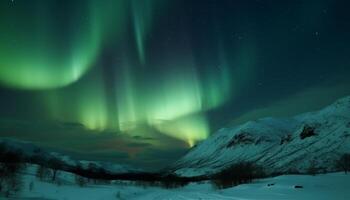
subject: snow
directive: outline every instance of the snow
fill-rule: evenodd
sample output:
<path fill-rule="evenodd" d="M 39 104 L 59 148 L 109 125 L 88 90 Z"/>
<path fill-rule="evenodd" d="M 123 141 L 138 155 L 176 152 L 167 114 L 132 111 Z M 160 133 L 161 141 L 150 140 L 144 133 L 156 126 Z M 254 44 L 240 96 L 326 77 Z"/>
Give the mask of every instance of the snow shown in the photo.
<path fill-rule="evenodd" d="M 186 155 L 170 167 L 172 171 L 181 176 L 190 176 L 210 175 L 234 163 L 242 161 L 251 161 L 263 166 L 268 173 L 293 171 L 306 172 L 312 162 L 321 172 L 325 171 L 330 172 L 335 171 L 335 163 L 342 153 L 350 152 L 350 95 L 319 111 L 306 113 L 288 119 L 268 118 L 248 122 L 240 126 L 223 128 L 206 140 L 196 146 Z M 299 137 L 305 125 L 314 127 L 317 135 L 303 139 Z M 247 140 L 241 142 L 242 138 Z"/>
<path fill-rule="evenodd" d="M 115 183 L 110 185 L 89 185 L 85 187 L 80 187 L 75 184 L 73 174 L 65 172 L 61 172 L 59 176 L 63 184 L 59 185 L 40 181 L 33 175 L 35 171 L 35 166 L 31 166 L 25 173 L 24 178 L 24 187 L 17 197 L 19 199 L 32 199 L 69 200 L 83 199 L 90 200 L 106 200 L 115 199 L 146 200 L 177 199 L 207 199 L 254 200 L 267 199 L 272 200 L 276 199 L 281 200 L 308 200 L 312 199 L 323 200 L 346 200 L 350 199 L 350 176 L 343 173 L 333 173 L 314 176 L 300 175 L 288 175 L 259 180 L 255 182 L 221 190 L 215 189 L 209 182 L 201 183 L 193 183 L 182 188 L 170 189 L 165 189 L 157 187 L 146 187 L 128 186 L 124 184 Z M 294 185 L 302 185 L 303 189 L 295 189 Z M 32 181 L 33 188 L 30 192 L 29 186 Z M 269 183 L 274 183 L 274 185 L 269 187 Z"/>

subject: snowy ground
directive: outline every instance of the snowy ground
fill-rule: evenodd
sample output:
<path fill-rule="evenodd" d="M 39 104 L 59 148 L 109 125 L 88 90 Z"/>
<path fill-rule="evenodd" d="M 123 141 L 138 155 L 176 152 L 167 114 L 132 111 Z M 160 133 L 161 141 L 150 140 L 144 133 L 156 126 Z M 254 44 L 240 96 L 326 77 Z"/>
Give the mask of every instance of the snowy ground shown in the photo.
<path fill-rule="evenodd" d="M 121 199 L 129 200 L 137 199 L 141 200 L 156 199 L 211 199 L 254 200 L 262 199 L 267 200 L 272 200 L 276 199 L 281 200 L 310 200 L 314 199 L 319 200 L 350 200 L 350 175 L 346 175 L 342 173 L 336 173 L 314 176 L 294 175 L 282 176 L 260 180 L 254 183 L 221 190 L 214 189 L 210 183 L 204 183 L 200 184 L 194 183 L 182 188 L 174 189 L 166 189 L 155 187 L 147 187 L 147 188 L 117 184 L 107 185 L 89 185 L 85 187 L 80 187 L 75 184 L 73 176 L 68 173 L 61 173 L 60 177 L 64 182 L 60 186 L 53 184 L 39 181 L 33 174 L 33 170 L 28 170 L 24 176 L 24 187 L 21 193 L 17 197 L 11 199 L 36 200 L 75 200 L 79 199 L 90 200 L 98 200 Z M 295 189 L 294 185 L 302 185 L 304 189 Z M 31 191 L 29 186 L 32 181 L 33 187 Z M 274 183 L 275 185 L 268 187 L 269 183 Z"/>

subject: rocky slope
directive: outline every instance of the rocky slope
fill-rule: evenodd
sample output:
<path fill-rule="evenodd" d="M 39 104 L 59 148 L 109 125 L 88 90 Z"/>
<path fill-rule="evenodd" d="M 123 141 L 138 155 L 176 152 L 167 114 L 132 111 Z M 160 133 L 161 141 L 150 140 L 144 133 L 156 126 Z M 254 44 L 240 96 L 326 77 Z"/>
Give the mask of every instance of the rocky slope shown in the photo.
<path fill-rule="evenodd" d="M 194 176 L 209 175 L 240 161 L 251 161 L 260 165 L 269 173 L 275 173 L 280 172 L 284 173 L 292 171 L 305 172 L 311 167 L 316 169 L 318 172 L 335 171 L 335 163 L 341 154 L 348 152 L 350 153 L 350 95 L 319 111 L 302 114 L 288 119 L 265 118 L 255 121 L 251 121 L 236 127 L 223 128 L 206 140 L 196 146 L 187 154 L 172 166 L 171 170 L 177 174 L 183 176 Z"/>

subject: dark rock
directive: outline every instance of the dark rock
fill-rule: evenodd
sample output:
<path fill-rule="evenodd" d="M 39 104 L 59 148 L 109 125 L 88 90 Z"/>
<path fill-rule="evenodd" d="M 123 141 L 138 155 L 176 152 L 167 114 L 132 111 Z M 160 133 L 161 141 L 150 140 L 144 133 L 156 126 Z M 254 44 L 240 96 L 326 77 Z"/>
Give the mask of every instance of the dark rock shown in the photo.
<path fill-rule="evenodd" d="M 280 145 L 287 143 L 289 143 L 292 139 L 292 135 L 290 134 L 287 135 L 282 137 L 281 140 Z"/>
<path fill-rule="evenodd" d="M 315 131 L 315 128 L 311 126 L 307 125 L 305 125 L 302 131 L 299 135 L 302 140 L 308 137 L 314 136 L 317 135 Z"/>
<path fill-rule="evenodd" d="M 250 134 L 246 132 L 242 132 L 242 133 L 235 135 L 232 140 L 231 140 L 227 146 L 227 148 L 233 147 L 233 146 L 241 144 L 243 145 L 247 144 L 251 144 L 254 143 L 254 139 Z"/>

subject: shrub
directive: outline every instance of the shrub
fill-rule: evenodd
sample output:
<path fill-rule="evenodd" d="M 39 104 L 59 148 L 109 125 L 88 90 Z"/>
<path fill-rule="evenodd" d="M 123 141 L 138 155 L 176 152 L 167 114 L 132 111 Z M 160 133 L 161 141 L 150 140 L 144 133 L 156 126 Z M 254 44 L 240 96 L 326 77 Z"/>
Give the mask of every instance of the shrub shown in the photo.
<path fill-rule="evenodd" d="M 317 174 L 318 170 L 317 166 L 315 165 L 317 165 L 316 160 L 311 160 L 313 161 L 310 161 L 309 167 L 307 169 L 307 174 L 315 176 Z"/>
<path fill-rule="evenodd" d="M 103 179 L 93 179 L 93 182 L 96 184 L 106 185 L 110 185 L 111 184 L 111 180 Z"/>
<path fill-rule="evenodd" d="M 120 199 L 118 200 L 122 199 L 121 194 L 121 192 L 119 190 L 116 194 L 116 199 Z"/>
<path fill-rule="evenodd" d="M 34 188 L 34 182 L 32 180 L 29 185 L 29 191 L 32 191 Z"/>
<path fill-rule="evenodd" d="M 337 168 L 345 172 L 346 175 L 350 170 L 350 153 L 347 153 L 343 154 L 337 162 Z"/>
<path fill-rule="evenodd" d="M 9 174 L 6 176 L 2 176 L 0 179 L 0 192 L 6 196 L 7 197 L 8 197 L 15 194 L 21 190 L 23 185 L 22 177 L 20 174 L 16 173 L 11 175 Z"/>
<path fill-rule="evenodd" d="M 187 185 L 190 181 L 185 178 L 182 178 L 177 176 L 173 174 L 168 174 L 168 175 L 161 178 L 160 182 L 160 186 L 167 189 L 183 187 Z"/>
<path fill-rule="evenodd" d="M 263 171 L 262 167 L 258 166 L 251 162 L 240 162 L 229 167 L 214 175 L 212 182 L 215 187 L 219 189 L 226 188 L 234 186 L 245 183 L 249 183 L 253 180 L 259 178 L 263 178 L 265 175 Z"/>
<path fill-rule="evenodd" d="M 286 172 L 286 174 L 291 175 L 298 175 L 302 174 L 297 168 L 293 167 L 294 168 L 289 168 Z M 280 175 L 284 174 L 282 173 L 280 174 L 278 175 Z"/>
<path fill-rule="evenodd" d="M 19 172 L 25 168 L 25 166 L 22 161 L 22 153 L 19 151 L 14 152 L 12 151 L 6 151 L 3 149 L 1 149 L 0 156 L 0 193 L 4 194 L 7 198 L 8 197 L 20 191 L 23 185 L 22 180 L 22 176 Z"/>
<path fill-rule="evenodd" d="M 75 175 L 75 180 L 76 184 L 80 186 L 81 187 L 83 187 L 87 185 L 88 183 L 88 179 L 84 177 L 77 175 Z"/>
<path fill-rule="evenodd" d="M 50 169 L 47 168 L 41 165 L 39 165 L 36 172 L 36 176 L 39 180 L 43 181 L 47 181 L 51 178 L 49 177 L 52 177 Z"/>
<path fill-rule="evenodd" d="M 56 179 L 58 172 L 58 170 L 62 169 L 63 165 L 63 162 L 60 160 L 56 158 L 51 158 L 48 162 L 48 167 L 51 168 L 52 172 L 52 181 L 54 182 Z"/>

